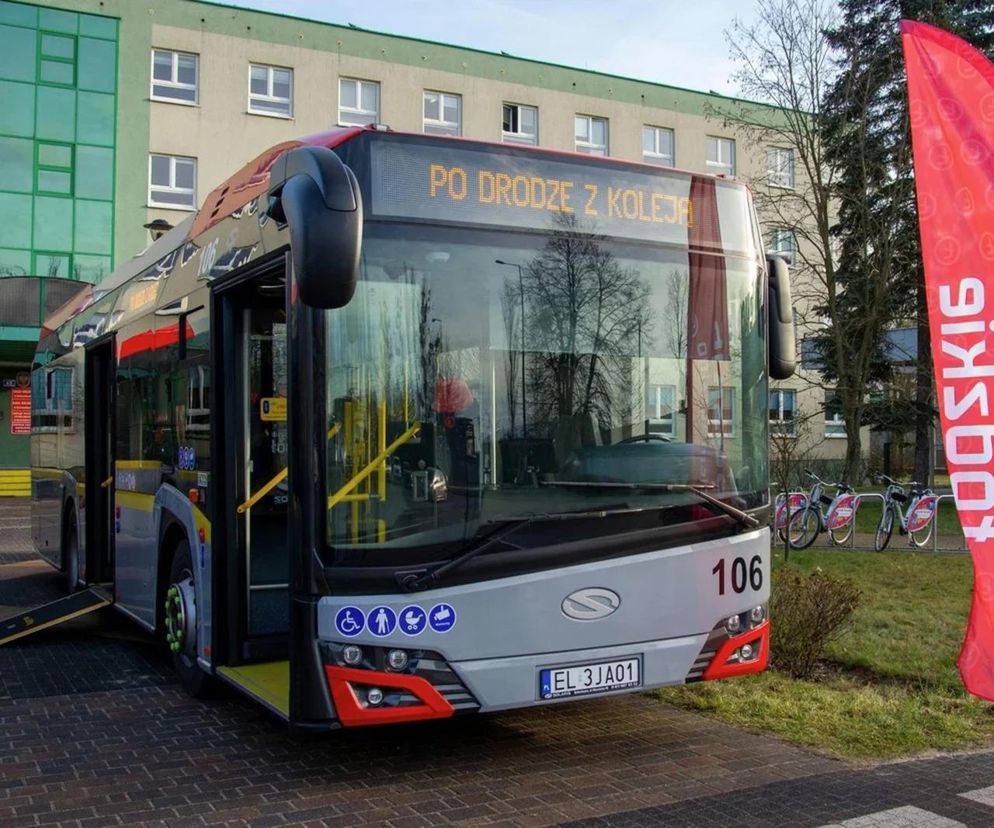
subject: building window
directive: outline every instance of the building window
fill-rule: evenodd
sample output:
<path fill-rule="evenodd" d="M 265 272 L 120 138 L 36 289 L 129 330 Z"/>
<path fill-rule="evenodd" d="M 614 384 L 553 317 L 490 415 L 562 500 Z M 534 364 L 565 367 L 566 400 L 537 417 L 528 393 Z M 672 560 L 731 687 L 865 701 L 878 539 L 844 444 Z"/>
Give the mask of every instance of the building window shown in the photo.
<path fill-rule="evenodd" d="M 538 111 L 536 107 L 504 103 L 503 107 L 502 120 L 502 142 L 532 145 L 537 145 L 537 129 Z"/>
<path fill-rule="evenodd" d="M 793 150 L 786 148 L 769 148 L 767 152 L 767 173 L 769 184 L 777 187 L 794 188 L 794 155 Z"/>
<path fill-rule="evenodd" d="M 188 104 L 196 104 L 198 100 L 198 55 L 174 51 L 153 49 L 152 54 L 152 80 L 150 97 L 154 100 Z"/>
<path fill-rule="evenodd" d="M 292 118 L 293 77 L 293 70 L 265 65 L 251 64 L 249 70 L 249 96 L 248 109 L 249 113 L 280 117 Z"/>
<path fill-rule="evenodd" d="M 35 191 L 39 194 L 50 195 L 73 196 L 73 146 L 69 144 L 46 142 L 36 142 Z"/>
<path fill-rule="evenodd" d="M 72 425 L 74 372 L 72 368 L 36 369 L 32 375 L 32 426 L 42 432 L 55 432 L 61 429 L 71 429 Z"/>
<path fill-rule="evenodd" d="M 77 41 L 76 36 L 45 31 L 38 31 L 38 82 L 47 84 L 70 87 L 75 86 L 76 78 Z"/>
<path fill-rule="evenodd" d="M 196 158 L 151 154 L 149 166 L 149 190 L 148 205 L 177 209 L 187 209 L 191 210 L 196 208 Z"/>
<path fill-rule="evenodd" d="M 668 166 L 674 166 L 674 133 L 673 129 L 651 126 L 643 126 L 642 134 L 643 146 L 643 160 L 647 163 Z"/>
<path fill-rule="evenodd" d="M 730 175 L 735 175 L 735 140 L 707 135 L 706 142 L 706 165 L 710 173 Z"/>
<path fill-rule="evenodd" d="M 339 83 L 339 102 L 338 123 L 342 125 L 355 125 L 362 126 L 380 122 L 379 108 L 380 88 L 378 82 L 346 78 L 340 78 Z"/>
<path fill-rule="evenodd" d="M 832 438 L 845 438 L 847 435 L 845 422 L 842 415 L 842 406 L 841 401 L 838 397 L 835 389 L 825 389 L 825 436 Z"/>
<path fill-rule="evenodd" d="M 423 132 L 432 134 L 461 135 L 461 96 L 453 94 L 425 90 L 423 100 L 423 111 L 424 115 Z"/>
<path fill-rule="evenodd" d="M 672 385 L 655 385 L 649 384 L 647 388 L 646 401 L 646 418 L 648 422 L 648 433 L 670 436 L 675 435 L 675 415 L 676 387 Z"/>
<path fill-rule="evenodd" d="M 797 251 L 796 238 L 792 230 L 782 228 L 771 230 L 769 237 L 769 244 L 770 252 L 779 256 L 789 263 L 793 263 Z"/>
<path fill-rule="evenodd" d="M 734 388 L 727 386 L 711 386 L 708 390 L 708 410 L 708 436 L 734 436 Z"/>
<path fill-rule="evenodd" d="M 771 433 L 777 435 L 795 437 L 797 433 L 796 408 L 796 391 L 788 389 L 769 391 L 769 419 Z"/>
<path fill-rule="evenodd" d="M 576 115 L 575 120 L 575 150 L 581 153 L 603 156 L 608 155 L 608 119 L 582 115 Z"/>

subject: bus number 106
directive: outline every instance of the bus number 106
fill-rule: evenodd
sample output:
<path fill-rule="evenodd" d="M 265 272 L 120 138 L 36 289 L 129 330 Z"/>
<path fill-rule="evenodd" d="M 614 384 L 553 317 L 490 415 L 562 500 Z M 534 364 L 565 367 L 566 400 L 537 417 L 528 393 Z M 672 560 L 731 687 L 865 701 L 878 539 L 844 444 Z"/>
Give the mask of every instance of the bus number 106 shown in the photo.
<path fill-rule="evenodd" d="M 744 557 L 737 557 L 732 560 L 730 567 L 726 567 L 726 561 L 723 557 L 719 560 L 711 572 L 718 578 L 718 593 L 723 596 L 726 592 L 726 568 L 730 571 L 731 589 L 737 594 L 743 593 L 749 585 L 755 591 L 759 591 L 763 584 L 762 560 L 759 555 L 754 555 L 748 563 Z"/>

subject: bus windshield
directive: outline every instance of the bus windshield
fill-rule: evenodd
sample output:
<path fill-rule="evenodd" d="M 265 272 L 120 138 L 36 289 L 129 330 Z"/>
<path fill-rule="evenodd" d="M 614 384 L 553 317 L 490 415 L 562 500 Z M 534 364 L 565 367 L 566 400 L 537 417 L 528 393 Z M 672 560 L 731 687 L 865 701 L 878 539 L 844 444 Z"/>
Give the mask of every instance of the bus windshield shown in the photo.
<path fill-rule="evenodd" d="M 652 510 L 654 527 L 714 517 L 685 487 L 692 486 L 744 510 L 767 502 L 767 397 L 760 272 L 755 255 L 726 255 L 603 237 L 576 216 L 556 216 L 547 233 L 374 222 L 366 225 L 360 283 L 347 307 L 326 312 L 326 412 L 327 543 L 334 563 L 412 563 L 450 554 L 491 526 L 542 515 Z M 630 520 L 620 524 L 559 521 L 556 542 L 563 542 L 572 530 L 585 536 L 614 534 L 638 525 Z"/>

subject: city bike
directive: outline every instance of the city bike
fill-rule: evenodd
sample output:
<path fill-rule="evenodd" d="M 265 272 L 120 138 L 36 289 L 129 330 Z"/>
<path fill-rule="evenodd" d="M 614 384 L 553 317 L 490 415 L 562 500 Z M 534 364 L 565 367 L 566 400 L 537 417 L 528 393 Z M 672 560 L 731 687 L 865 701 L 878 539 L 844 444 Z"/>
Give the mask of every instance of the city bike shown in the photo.
<path fill-rule="evenodd" d="M 884 496 L 883 512 L 874 537 L 874 550 L 881 551 L 887 547 L 896 523 L 900 533 L 908 535 L 910 545 L 920 548 L 924 547 L 930 540 L 937 512 L 938 496 L 929 488 L 917 482 L 907 484 L 908 488 L 884 474 L 878 474 L 877 478 L 887 484 Z M 907 513 L 902 512 L 902 504 L 907 504 Z"/>
<path fill-rule="evenodd" d="M 792 548 L 801 549 L 809 547 L 821 532 L 828 532 L 833 544 L 842 545 L 848 541 L 853 531 L 856 511 L 859 505 L 859 496 L 848 483 L 829 483 L 806 469 L 806 474 L 813 482 L 804 506 L 790 515 L 787 530 L 788 540 Z M 835 497 L 830 497 L 825 492 L 826 488 L 835 490 Z"/>

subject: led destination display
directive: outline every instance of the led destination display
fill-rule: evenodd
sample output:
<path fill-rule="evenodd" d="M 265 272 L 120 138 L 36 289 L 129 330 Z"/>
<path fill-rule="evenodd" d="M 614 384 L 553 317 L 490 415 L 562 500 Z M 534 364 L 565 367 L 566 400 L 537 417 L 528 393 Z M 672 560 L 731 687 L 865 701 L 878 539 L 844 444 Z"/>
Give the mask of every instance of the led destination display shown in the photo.
<path fill-rule="evenodd" d="M 371 214 L 376 217 L 411 217 L 448 222 L 491 224 L 539 230 L 553 230 L 558 216 L 575 216 L 583 228 L 614 237 L 645 239 L 687 245 L 689 231 L 695 227 L 696 206 L 691 196 L 691 175 L 634 171 L 628 168 L 507 153 L 386 141 L 372 145 L 371 186 Z M 736 186 L 718 187 L 744 207 L 745 191 Z M 728 197 L 722 193 L 719 203 Z"/>

